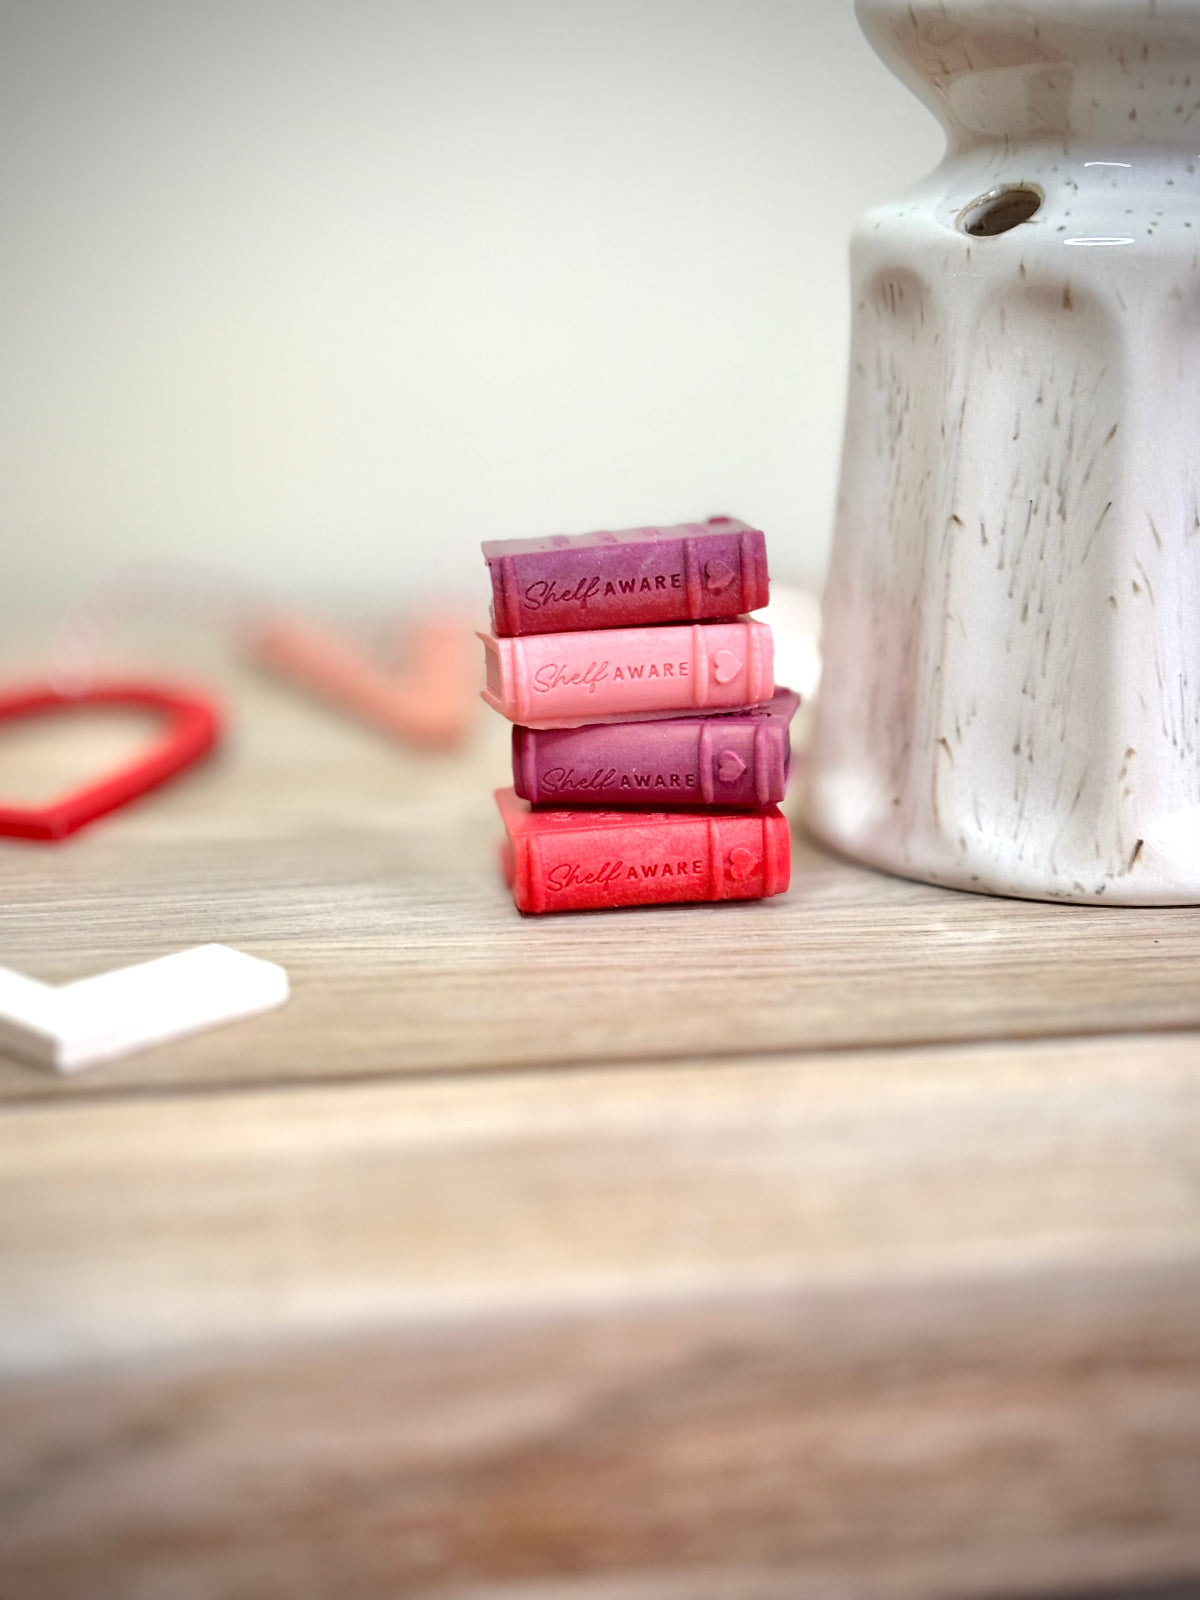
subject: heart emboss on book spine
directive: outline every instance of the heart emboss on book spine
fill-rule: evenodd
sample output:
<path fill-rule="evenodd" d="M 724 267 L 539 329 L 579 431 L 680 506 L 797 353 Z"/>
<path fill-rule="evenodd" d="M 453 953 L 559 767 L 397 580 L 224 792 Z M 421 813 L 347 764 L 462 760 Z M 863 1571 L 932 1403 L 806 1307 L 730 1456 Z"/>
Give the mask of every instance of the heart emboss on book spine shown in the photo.
<path fill-rule="evenodd" d="M 736 846 L 728 853 L 727 864 L 730 877 L 739 882 L 744 882 L 759 870 L 762 859 L 746 846 Z"/>
<path fill-rule="evenodd" d="M 719 593 L 728 588 L 736 575 L 733 567 L 720 558 L 711 560 L 704 565 L 704 583 L 706 588 L 713 592 Z"/>
<path fill-rule="evenodd" d="M 734 680 L 742 671 L 742 661 L 731 651 L 722 648 L 713 655 L 711 668 L 713 677 L 719 685 L 727 684 Z"/>

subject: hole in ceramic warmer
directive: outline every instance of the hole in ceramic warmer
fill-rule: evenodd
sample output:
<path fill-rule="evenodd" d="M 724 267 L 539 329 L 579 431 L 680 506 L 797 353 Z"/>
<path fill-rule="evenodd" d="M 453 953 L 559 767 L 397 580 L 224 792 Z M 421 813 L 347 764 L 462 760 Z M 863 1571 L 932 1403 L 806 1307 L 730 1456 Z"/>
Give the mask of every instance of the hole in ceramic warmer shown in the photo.
<path fill-rule="evenodd" d="M 1029 220 L 1040 208 L 1044 197 L 1040 189 L 1027 185 L 1010 185 L 998 188 L 980 196 L 963 209 L 957 220 L 958 229 L 973 237 L 990 237 L 1004 233 Z"/>

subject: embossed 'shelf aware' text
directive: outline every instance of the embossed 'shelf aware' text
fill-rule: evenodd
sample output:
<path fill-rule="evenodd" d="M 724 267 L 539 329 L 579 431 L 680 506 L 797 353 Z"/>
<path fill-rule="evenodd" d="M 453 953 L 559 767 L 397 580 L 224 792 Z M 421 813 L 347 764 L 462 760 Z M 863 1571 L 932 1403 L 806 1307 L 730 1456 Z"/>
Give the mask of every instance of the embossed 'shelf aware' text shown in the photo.
<path fill-rule="evenodd" d="M 634 771 L 619 772 L 616 767 L 598 768 L 591 771 L 559 766 L 548 769 L 541 778 L 542 787 L 550 794 L 562 793 L 568 790 L 575 792 L 601 792 L 616 789 L 631 790 L 662 790 L 692 788 L 697 786 L 696 774 L 673 772 L 644 772 Z"/>
<path fill-rule="evenodd" d="M 558 586 L 553 579 L 542 579 L 531 584 L 524 590 L 524 601 L 529 609 L 536 610 L 555 605 L 577 605 L 583 610 L 593 598 L 683 589 L 683 573 L 675 573 L 603 581 L 599 574 L 592 574 L 579 579 L 574 585 Z"/>
<path fill-rule="evenodd" d="M 593 660 L 583 669 L 573 668 L 564 663 L 547 662 L 538 667 L 532 676 L 534 691 L 545 694 L 564 687 L 587 687 L 589 693 L 594 693 L 597 685 L 609 681 L 615 682 L 667 678 L 685 678 L 690 676 L 690 664 L 686 661 L 611 665 L 609 660 L 598 662 Z"/>
<path fill-rule="evenodd" d="M 662 879 L 680 877 L 699 877 L 705 872 L 704 859 L 696 858 L 690 860 L 676 858 L 663 861 L 628 865 L 619 859 L 604 862 L 594 869 L 585 869 L 577 862 L 559 862 L 546 873 L 546 881 L 548 889 L 559 892 L 575 887 L 589 885 L 607 886 L 619 881 Z"/>

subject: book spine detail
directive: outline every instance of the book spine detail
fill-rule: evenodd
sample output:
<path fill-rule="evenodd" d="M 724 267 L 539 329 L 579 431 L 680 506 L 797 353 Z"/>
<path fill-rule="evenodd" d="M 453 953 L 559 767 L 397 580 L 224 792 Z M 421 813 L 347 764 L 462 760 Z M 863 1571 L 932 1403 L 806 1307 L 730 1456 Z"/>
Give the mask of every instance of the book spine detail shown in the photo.
<path fill-rule="evenodd" d="M 495 564 L 498 574 L 498 582 L 494 587 L 494 595 L 498 601 L 499 625 L 496 631 L 511 635 L 517 633 L 520 627 L 520 616 L 513 557 L 501 556 Z"/>
<path fill-rule="evenodd" d="M 714 779 L 713 734 L 711 724 L 705 724 L 700 729 L 698 743 L 697 772 L 703 800 L 706 805 L 712 805 L 714 801 Z"/>
<path fill-rule="evenodd" d="M 708 704 L 710 664 L 706 631 L 702 625 L 695 625 L 691 628 L 693 648 L 693 659 L 691 692 L 693 704 L 700 709 Z"/>
<path fill-rule="evenodd" d="M 764 839 L 764 894 L 776 894 L 785 891 L 790 883 L 791 847 L 787 821 L 783 816 L 776 814 L 763 817 Z"/>
<path fill-rule="evenodd" d="M 544 850 L 544 841 L 541 836 L 533 835 L 525 840 L 527 875 L 527 909 L 535 913 L 545 912 L 547 906 L 547 869 Z"/>
<path fill-rule="evenodd" d="M 509 648 L 509 663 L 511 671 L 511 693 L 515 720 L 524 722 L 533 714 L 532 710 L 525 640 L 521 638 L 514 638 L 501 642 L 502 648 L 506 643 Z"/>
<path fill-rule="evenodd" d="M 532 803 L 537 803 L 542 799 L 539 778 L 540 773 L 535 731 L 523 729 L 520 735 L 520 766 L 525 798 Z M 518 736 L 514 734 L 514 746 L 517 742 Z"/>
<path fill-rule="evenodd" d="M 682 545 L 686 591 L 690 617 L 694 620 L 699 619 L 703 614 L 701 562 L 695 538 L 684 538 Z"/>
<path fill-rule="evenodd" d="M 764 806 L 769 803 L 771 795 L 772 764 L 773 746 L 772 731 L 768 723 L 762 722 L 755 728 L 753 744 L 753 757 L 755 792 L 759 804 Z"/>
<path fill-rule="evenodd" d="M 752 702 L 759 702 L 768 697 L 773 690 L 773 642 L 770 627 L 750 621 L 743 625 L 746 638 L 746 659 L 748 678 L 748 691 Z"/>
<path fill-rule="evenodd" d="M 762 603 L 759 598 L 762 588 L 761 575 L 758 569 L 758 559 L 760 542 L 753 530 L 747 530 L 740 533 L 738 541 L 742 610 L 750 610 Z"/>
<path fill-rule="evenodd" d="M 724 861 L 719 820 L 710 816 L 707 820 L 707 839 L 709 859 L 709 899 L 716 901 L 724 898 L 725 881 L 724 874 Z"/>

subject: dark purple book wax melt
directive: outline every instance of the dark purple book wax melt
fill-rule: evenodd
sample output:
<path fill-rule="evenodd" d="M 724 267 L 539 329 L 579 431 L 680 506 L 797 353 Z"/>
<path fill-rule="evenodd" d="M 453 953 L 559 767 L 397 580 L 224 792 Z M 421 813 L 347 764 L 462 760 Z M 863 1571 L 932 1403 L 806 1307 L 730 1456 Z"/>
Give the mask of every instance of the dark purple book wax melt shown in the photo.
<path fill-rule="evenodd" d="M 768 579 L 764 533 L 732 518 L 719 517 L 700 523 L 543 539 L 485 542 L 482 547 L 492 580 L 494 633 L 505 636 L 733 618 L 768 604 Z"/>
<path fill-rule="evenodd" d="M 513 728 L 512 745 L 515 793 L 535 804 L 576 804 L 600 807 L 748 807 L 778 804 L 785 796 L 790 766 L 789 725 L 799 705 L 799 696 L 792 690 L 778 689 L 769 704 L 752 710 L 694 715 L 649 722 L 596 724 L 564 729 Z"/>

